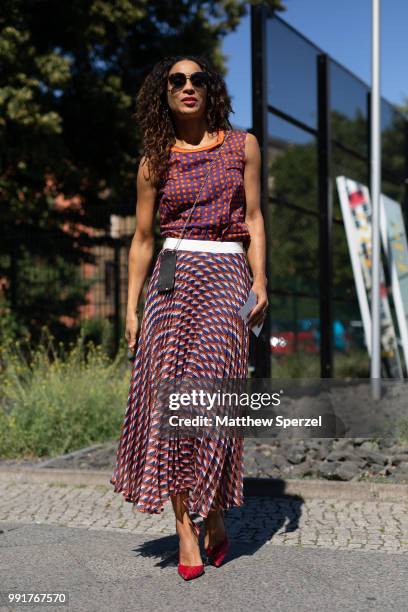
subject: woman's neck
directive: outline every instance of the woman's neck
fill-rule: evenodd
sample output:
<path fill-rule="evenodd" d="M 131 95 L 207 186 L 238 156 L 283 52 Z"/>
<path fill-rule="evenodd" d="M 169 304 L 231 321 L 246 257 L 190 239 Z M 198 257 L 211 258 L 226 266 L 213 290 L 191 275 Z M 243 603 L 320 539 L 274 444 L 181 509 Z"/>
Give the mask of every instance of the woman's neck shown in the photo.
<path fill-rule="evenodd" d="M 203 146 L 207 144 L 211 144 L 217 137 L 217 135 L 211 134 L 211 138 L 209 135 L 206 123 L 191 123 L 183 122 L 183 125 L 176 125 L 176 145 L 182 147 L 188 147 Z"/>

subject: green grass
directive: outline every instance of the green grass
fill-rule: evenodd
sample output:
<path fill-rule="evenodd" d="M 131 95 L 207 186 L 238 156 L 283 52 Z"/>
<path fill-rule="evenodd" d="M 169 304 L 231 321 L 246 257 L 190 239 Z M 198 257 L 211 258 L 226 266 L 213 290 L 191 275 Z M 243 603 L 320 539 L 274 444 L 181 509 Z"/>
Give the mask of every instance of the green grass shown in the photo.
<path fill-rule="evenodd" d="M 318 354 L 308 354 L 304 352 L 279 357 L 273 356 L 272 361 L 272 370 L 274 378 L 298 378 L 302 379 L 307 378 L 320 378 L 320 358 Z M 336 351 L 334 355 L 334 372 L 333 377 L 338 378 L 343 378 L 347 377 L 356 378 L 369 378 L 370 376 L 367 352 L 360 350 L 354 349 L 348 353 L 344 354 Z"/>
<path fill-rule="evenodd" d="M 67 349 L 57 346 L 53 338 L 46 335 L 41 345 L 34 350 L 30 350 L 21 343 L 6 344 L 0 347 L 0 382 L 2 393 L 0 400 L 0 456 L 4 458 L 39 456 L 54 456 L 118 437 L 127 399 L 130 371 L 126 361 L 125 351 L 121 350 L 113 361 L 102 348 L 91 343 L 85 343 L 81 337 Z"/>
<path fill-rule="evenodd" d="M 93 341 L 89 341 L 90 330 L 86 329 L 67 350 L 45 331 L 42 341 L 34 350 L 26 340 L 17 343 L 10 337 L 1 336 L 0 353 L 0 455 L 4 459 L 55 456 L 95 444 L 117 439 L 125 410 L 130 379 L 130 372 L 124 346 L 113 360 L 103 345 L 95 345 Z M 273 378 L 297 378 L 320 377 L 318 360 L 317 356 L 299 355 L 283 360 L 273 360 Z M 360 375 L 366 376 L 364 353 L 354 353 L 347 356 L 336 355 L 336 376 L 356 375 L 356 369 L 361 368 Z M 402 442 L 408 441 L 408 421 L 402 419 L 398 424 L 398 440 Z"/>

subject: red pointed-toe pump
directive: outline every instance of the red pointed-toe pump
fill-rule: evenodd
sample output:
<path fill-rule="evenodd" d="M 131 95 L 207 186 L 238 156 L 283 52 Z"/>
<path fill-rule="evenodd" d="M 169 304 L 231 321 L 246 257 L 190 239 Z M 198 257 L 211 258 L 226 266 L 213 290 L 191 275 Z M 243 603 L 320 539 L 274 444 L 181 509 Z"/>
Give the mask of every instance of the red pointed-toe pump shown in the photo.
<path fill-rule="evenodd" d="M 228 553 L 230 546 L 227 534 L 223 541 L 213 547 L 208 546 L 205 549 L 207 556 L 211 564 L 218 568 L 222 565 Z"/>
<path fill-rule="evenodd" d="M 229 551 L 230 543 L 226 533 L 224 540 L 212 547 L 210 546 L 205 547 L 205 551 L 207 555 L 209 562 L 217 568 L 221 566 L 225 559 Z M 223 517 L 224 520 L 224 513 L 222 513 Z M 224 523 L 225 526 L 225 520 Z"/>
<path fill-rule="evenodd" d="M 178 572 L 181 577 L 186 581 L 194 579 L 200 576 L 205 573 L 204 568 L 204 564 L 193 566 L 188 566 L 184 565 L 179 562 L 178 565 Z M 193 526 L 198 538 L 200 533 L 200 527 L 194 524 Z"/>

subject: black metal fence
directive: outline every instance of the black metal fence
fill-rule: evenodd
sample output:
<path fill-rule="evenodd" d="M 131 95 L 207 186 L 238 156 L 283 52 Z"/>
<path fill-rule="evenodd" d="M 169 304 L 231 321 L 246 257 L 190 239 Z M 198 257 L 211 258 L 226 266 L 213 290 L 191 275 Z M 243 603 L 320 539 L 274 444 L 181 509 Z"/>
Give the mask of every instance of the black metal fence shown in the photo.
<path fill-rule="evenodd" d="M 87 328 L 87 333 L 98 342 L 101 335 L 109 336 L 110 351 L 115 354 L 122 336 L 127 297 L 128 253 L 132 236 L 124 226 L 120 233 L 109 228 L 103 229 L 88 228 L 88 233 L 80 249 L 72 243 L 72 234 L 64 241 L 64 231 L 40 231 L 33 227 L 30 232 L 18 228 L 3 237 L 2 243 L 7 255 L 2 257 L 2 293 L 8 303 L 21 331 L 26 329 L 34 340 L 40 338 L 42 326 L 46 326 L 57 341 L 74 340 L 82 326 Z M 129 219 L 131 225 L 134 219 Z"/>
<path fill-rule="evenodd" d="M 301 359 L 301 375 L 332 377 L 343 374 L 346 357 L 350 374 L 357 376 L 369 372 L 369 358 L 364 344 L 358 303 L 335 181 L 335 176 L 344 175 L 370 186 L 370 88 L 358 78 L 264 6 L 252 6 L 252 42 L 253 130 L 261 145 L 263 157 L 262 180 L 262 205 L 267 226 L 270 315 L 257 350 L 257 374 L 267 376 L 280 371 L 281 362 L 291 354 Z M 403 204 L 404 218 L 408 219 L 407 169 L 408 165 L 408 121 L 390 103 L 382 98 L 382 192 Z M 356 362 L 353 366 L 353 348 Z"/>
<path fill-rule="evenodd" d="M 343 174 L 370 185 L 370 88 L 263 5 L 251 6 L 252 52 L 253 130 L 262 148 L 262 206 L 266 223 L 270 312 L 258 341 L 251 333 L 250 366 L 257 378 L 271 375 L 332 377 L 343 372 L 344 358 L 351 354 L 349 349 L 363 348 L 348 366 L 351 375 L 369 374 L 368 355 L 364 345 L 360 315 L 340 208 L 335 187 L 335 176 Z M 10 245 L 9 254 L 2 262 L 3 292 L 9 296 L 13 310 L 30 328 L 42 321 L 53 324 L 58 337 L 67 327 L 76 330 L 83 322 L 100 321 L 110 323 L 113 347 L 117 348 L 122 340 L 127 298 L 128 254 L 135 223 L 135 216 L 124 217 L 112 215 L 110 228 L 93 230 L 88 238 L 88 260 L 67 263 L 63 245 L 34 232 L 22 239 L 20 235 L 2 237 Z M 402 203 L 404 215 L 408 221 L 408 122 L 386 101 L 382 99 L 382 132 L 383 192 Z M 46 267 L 35 254 L 37 242 L 41 240 L 61 254 L 61 261 Z M 80 292 L 86 296 L 78 310 L 75 306 Z M 157 253 L 161 245 L 159 238 L 156 245 Z"/>

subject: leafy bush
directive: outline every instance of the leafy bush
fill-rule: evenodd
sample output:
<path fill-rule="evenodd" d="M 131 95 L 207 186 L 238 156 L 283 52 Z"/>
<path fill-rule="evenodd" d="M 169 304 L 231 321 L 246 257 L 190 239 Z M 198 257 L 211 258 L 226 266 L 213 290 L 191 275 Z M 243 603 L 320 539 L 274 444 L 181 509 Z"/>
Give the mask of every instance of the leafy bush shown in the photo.
<path fill-rule="evenodd" d="M 102 348 L 102 349 L 107 355 L 112 357 L 115 353 L 115 343 L 114 326 L 112 322 L 105 318 L 95 317 L 89 319 L 85 319 L 81 321 L 80 332 L 84 344 L 86 345 L 91 343 Z"/>
<path fill-rule="evenodd" d="M 273 357 L 272 366 L 272 376 L 275 378 L 320 378 L 320 358 L 318 354 L 310 355 L 300 352 L 296 354 L 279 357 L 280 358 Z M 370 374 L 369 369 L 369 365 L 367 352 L 362 350 L 354 349 L 346 353 L 335 352 L 334 359 L 334 378 L 369 378 Z"/>
<path fill-rule="evenodd" d="M 125 350 L 121 349 L 114 360 L 110 359 L 101 346 L 96 346 L 91 342 L 84 342 L 82 335 L 65 350 L 61 342 L 57 345 L 44 327 L 44 336 L 41 344 L 30 352 L 24 342 L 0 346 L 0 384 L 3 392 L 0 401 L 0 457 L 53 456 L 117 437 L 124 412 L 130 378 L 130 371 L 126 358 Z"/>

